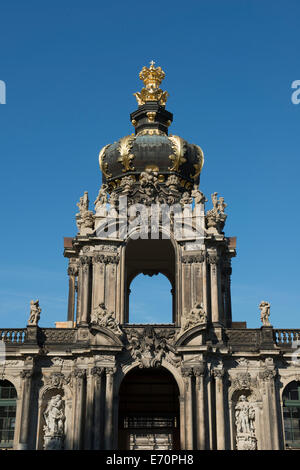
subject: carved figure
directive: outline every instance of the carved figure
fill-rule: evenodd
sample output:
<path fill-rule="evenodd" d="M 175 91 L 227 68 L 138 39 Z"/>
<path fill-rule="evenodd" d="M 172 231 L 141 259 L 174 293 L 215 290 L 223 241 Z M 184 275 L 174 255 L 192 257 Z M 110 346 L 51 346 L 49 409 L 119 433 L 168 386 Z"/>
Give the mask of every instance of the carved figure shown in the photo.
<path fill-rule="evenodd" d="M 103 184 L 100 189 L 97 197 L 94 203 L 96 211 L 101 208 L 105 207 L 107 202 L 108 196 L 107 192 L 108 188 L 108 185 L 104 184 Z"/>
<path fill-rule="evenodd" d="M 227 216 L 224 211 L 227 205 L 224 201 L 223 197 L 218 198 L 218 193 L 214 192 L 211 196 L 213 205 L 213 208 L 206 213 L 206 223 L 209 233 L 221 233 L 224 227 Z"/>
<path fill-rule="evenodd" d="M 39 300 L 33 301 L 35 300 L 31 300 L 30 303 L 30 316 L 28 321 L 28 325 L 35 326 L 37 325 L 40 318 L 41 309 L 39 306 Z"/>
<path fill-rule="evenodd" d="M 263 326 L 271 326 L 269 319 L 270 313 L 270 303 L 265 301 L 262 301 L 259 306 L 259 307 L 261 311 L 261 319 Z"/>
<path fill-rule="evenodd" d="M 192 198 L 194 198 L 195 204 L 196 205 L 197 205 L 205 201 L 205 197 L 203 193 L 198 189 L 197 185 L 194 185 L 194 187 L 191 193 Z"/>
<path fill-rule="evenodd" d="M 235 414 L 236 433 L 237 450 L 256 450 L 255 424 L 255 410 L 245 395 L 241 395 L 235 407 Z"/>
<path fill-rule="evenodd" d="M 111 329 L 115 334 L 122 335 L 123 333 L 120 328 L 118 323 L 115 318 L 113 312 L 109 313 L 108 312 L 106 308 L 104 303 L 100 303 L 98 307 L 92 312 L 91 317 L 91 323 L 100 326 Z"/>
<path fill-rule="evenodd" d="M 46 423 L 44 427 L 44 448 L 47 450 L 58 450 L 63 448 L 64 430 L 65 417 L 64 408 L 64 404 L 60 394 L 54 396 L 49 400 L 48 405 L 43 415 Z"/>
<path fill-rule="evenodd" d="M 151 327 L 145 327 L 143 333 L 141 334 L 134 330 L 129 333 L 127 337 L 128 339 L 128 345 L 127 347 L 133 359 L 138 360 L 140 368 L 147 367 L 155 367 L 160 366 L 163 358 L 168 356 L 169 351 L 170 352 L 174 353 L 174 348 L 169 343 L 166 337 L 159 334 Z M 173 358 L 168 357 L 170 362 Z"/>
<path fill-rule="evenodd" d="M 94 222 L 94 215 L 92 211 L 89 211 L 89 205 L 88 192 L 84 192 L 84 194 L 80 199 L 79 203 L 77 203 L 77 205 L 79 209 L 79 213 L 77 215 L 76 213 L 76 218 L 77 226 L 81 235 L 85 235 L 93 232 Z"/>
<path fill-rule="evenodd" d="M 182 318 L 182 324 L 180 334 L 189 329 L 199 324 L 201 324 L 206 323 L 207 319 L 207 315 L 204 309 L 202 304 L 199 303 L 194 305 L 190 312 L 184 314 Z"/>

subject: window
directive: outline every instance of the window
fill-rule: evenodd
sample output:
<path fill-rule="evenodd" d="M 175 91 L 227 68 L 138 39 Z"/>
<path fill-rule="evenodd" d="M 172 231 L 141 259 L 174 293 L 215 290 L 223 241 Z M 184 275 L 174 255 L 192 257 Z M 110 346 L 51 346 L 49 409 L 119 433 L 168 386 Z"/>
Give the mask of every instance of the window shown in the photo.
<path fill-rule="evenodd" d="M 13 447 L 14 433 L 15 426 L 16 408 L 16 398 L 17 396 L 15 388 L 11 383 L 5 380 L 6 381 L 0 381 L 0 448 L 8 448 Z"/>
<path fill-rule="evenodd" d="M 172 301 L 173 301 L 170 281 L 164 275 L 160 274 L 151 277 L 141 274 L 134 278 L 130 286 L 130 305 L 129 309 L 130 315 L 130 323 L 141 324 L 167 324 L 172 323 Z"/>
<path fill-rule="evenodd" d="M 283 396 L 283 413 L 284 425 L 286 447 L 300 448 L 300 383 L 294 381 L 287 386 L 284 391 Z"/>

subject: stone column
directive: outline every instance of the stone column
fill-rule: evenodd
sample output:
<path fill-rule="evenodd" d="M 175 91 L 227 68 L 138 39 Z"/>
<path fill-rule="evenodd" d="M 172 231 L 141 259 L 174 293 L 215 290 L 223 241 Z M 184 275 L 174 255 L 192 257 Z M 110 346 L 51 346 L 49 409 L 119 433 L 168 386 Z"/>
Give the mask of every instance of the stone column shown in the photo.
<path fill-rule="evenodd" d="M 231 264 L 231 260 L 230 258 L 226 260 L 225 259 L 225 264 L 223 272 L 224 272 L 224 285 L 225 289 L 224 296 L 225 296 L 224 301 L 224 307 L 225 325 L 229 327 L 231 326 L 232 318 L 231 296 L 231 275 L 232 271 Z"/>
<path fill-rule="evenodd" d="M 276 376 L 276 370 L 273 368 L 266 368 L 259 374 L 264 383 L 264 401 L 263 418 L 265 430 L 265 434 L 266 444 L 267 450 L 280 450 L 279 438 L 278 421 L 278 417 L 276 401 L 276 396 L 275 385 L 274 380 Z"/>
<path fill-rule="evenodd" d="M 194 374 L 196 378 L 196 397 L 197 419 L 197 450 L 205 450 L 205 419 L 204 386 L 205 363 L 200 363 L 200 365 L 193 368 Z"/>
<path fill-rule="evenodd" d="M 81 308 L 80 317 L 80 325 L 87 325 L 89 320 L 89 310 L 90 300 L 89 296 L 90 288 L 90 273 L 91 257 L 87 256 L 83 256 L 80 258 L 81 270 L 81 279 L 80 294 L 81 298 L 80 304 Z"/>
<path fill-rule="evenodd" d="M 104 438 L 105 450 L 112 450 L 113 434 L 113 408 L 114 402 L 113 404 L 114 392 L 114 373 L 116 372 L 116 368 L 112 367 L 110 368 L 106 368 L 106 385 L 105 408 L 105 419 Z"/>
<path fill-rule="evenodd" d="M 21 416 L 20 435 L 18 449 L 21 450 L 28 450 L 29 432 L 30 413 L 31 395 L 32 382 L 33 370 L 24 370 L 19 373 L 23 381 L 22 386 L 22 405 Z"/>
<path fill-rule="evenodd" d="M 78 268 L 75 266 L 70 265 L 68 268 L 69 281 L 69 285 L 68 306 L 68 315 L 67 320 L 70 321 L 74 322 L 75 306 L 75 295 L 76 281 L 76 277 L 78 274 Z"/>
<path fill-rule="evenodd" d="M 216 253 L 210 253 L 209 256 L 210 269 L 211 287 L 211 316 L 212 314 L 211 322 L 219 324 L 221 319 L 220 302 L 221 302 L 220 295 L 221 295 L 220 291 L 219 272 L 219 268 L 218 264 L 219 262 L 219 258 Z"/>
<path fill-rule="evenodd" d="M 224 404 L 224 390 L 223 383 L 224 369 L 218 369 L 213 369 L 213 374 L 215 378 L 215 382 L 216 388 L 215 386 L 216 398 L 216 430 L 217 446 L 217 450 L 225 450 L 225 427 Z"/>
<path fill-rule="evenodd" d="M 104 368 L 102 367 L 92 367 L 91 374 L 93 375 L 94 389 L 94 394 L 93 399 L 94 409 L 93 432 L 93 449 L 98 450 L 103 449 L 103 445 L 101 437 L 102 422 L 101 421 L 101 397 L 102 379 Z"/>
<path fill-rule="evenodd" d="M 185 387 L 185 437 L 186 435 L 185 442 L 185 450 L 193 450 L 193 401 L 192 384 L 192 380 L 193 372 L 192 368 L 188 367 L 182 369 L 182 376 L 184 377 Z"/>
<path fill-rule="evenodd" d="M 87 373 L 86 384 L 86 391 L 85 414 L 85 422 L 84 445 L 84 449 L 89 450 L 93 449 L 92 441 L 93 439 L 93 418 L 94 414 L 93 409 L 93 397 L 94 393 L 93 386 L 93 376 L 90 370 L 90 373 Z"/>
<path fill-rule="evenodd" d="M 96 254 L 93 259 L 93 295 L 92 310 L 98 307 L 100 303 L 105 303 L 105 266 L 104 262 L 105 258 L 104 255 Z"/>
<path fill-rule="evenodd" d="M 84 379 L 87 372 L 83 369 L 75 369 L 74 371 L 75 385 L 76 389 L 75 395 L 74 418 L 74 438 L 73 449 L 78 450 L 82 449 L 83 425 L 83 416 L 84 394 Z"/>
<path fill-rule="evenodd" d="M 180 417 L 180 444 L 181 450 L 187 449 L 186 448 L 186 442 L 185 423 L 185 397 L 184 395 L 179 397 Z"/>

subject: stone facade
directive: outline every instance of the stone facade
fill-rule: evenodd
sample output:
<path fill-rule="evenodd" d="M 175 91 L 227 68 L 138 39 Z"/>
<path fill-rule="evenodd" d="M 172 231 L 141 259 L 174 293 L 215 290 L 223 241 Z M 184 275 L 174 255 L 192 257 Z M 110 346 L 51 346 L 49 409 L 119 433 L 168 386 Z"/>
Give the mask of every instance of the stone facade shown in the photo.
<path fill-rule="evenodd" d="M 212 209 L 205 211 L 206 198 L 197 187 L 203 162 L 203 151 L 175 136 L 167 142 L 167 128 L 172 117 L 160 102 L 145 101 L 131 118 L 136 130 L 136 137 L 121 139 L 119 145 L 105 146 L 100 153 L 100 165 L 105 181 L 95 202 L 95 213 L 90 210 L 87 191 L 78 203 L 79 211 L 76 217 L 78 233 L 74 238 L 66 238 L 64 255 L 68 258 L 69 294 L 67 322 L 60 324 L 61 328 L 41 328 L 38 324 L 41 311 L 38 301 L 32 301 L 28 326 L 22 329 L 0 329 L 0 338 L 5 344 L 6 360 L 0 364 L 1 383 L 8 381 L 16 389 L 16 423 L 12 445 L 14 449 L 227 449 L 284 449 L 283 392 L 288 383 L 300 380 L 300 371 L 292 341 L 300 340 L 300 330 L 277 330 L 269 323 L 270 303 L 260 303 L 262 327 L 249 330 L 245 324 L 232 321 L 230 288 L 231 260 L 236 254 L 234 237 L 226 237 L 223 231 L 226 219 L 224 198 L 212 195 Z M 195 242 L 191 236 L 178 238 L 174 221 L 171 217 L 168 241 L 159 237 L 164 231 L 159 208 L 156 238 L 133 238 L 134 228 L 122 237 L 114 224 L 115 215 L 119 215 L 119 223 L 131 221 L 131 214 L 121 215 L 120 196 L 126 196 L 129 208 L 137 203 L 149 208 L 151 203 L 168 203 L 190 208 L 188 226 L 191 234 L 197 226 L 203 235 Z M 151 275 L 163 272 L 172 283 L 173 321 L 169 324 L 130 324 L 129 293 L 131 280 L 140 272 Z M 154 383 L 160 384 L 166 395 L 153 387 L 153 396 L 157 396 L 157 402 L 169 396 L 174 398 L 168 415 L 149 395 L 149 403 L 137 400 L 129 410 L 126 400 L 132 389 L 138 398 L 139 388 L 145 390 Z M 143 137 L 143 145 L 158 148 L 158 159 L 167 158 L 164 172 L 154 166 L 139 170 L 143 160 L 139 155 L 138 135 Z M 104 224 L 111 228 L 110 237 L 104 237 Z M 161 148 L 170 153 L 169 158 L 159 153 Z M 146 233 L 154 228 L 146 223 Z M 151 66 L 149 74 L 157 70 Z"/>

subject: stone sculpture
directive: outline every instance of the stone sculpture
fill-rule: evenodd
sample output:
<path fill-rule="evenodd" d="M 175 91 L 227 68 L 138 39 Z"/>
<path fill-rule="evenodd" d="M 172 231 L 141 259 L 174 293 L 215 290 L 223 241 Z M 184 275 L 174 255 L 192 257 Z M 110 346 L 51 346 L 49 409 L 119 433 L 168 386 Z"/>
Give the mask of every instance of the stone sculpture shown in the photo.
<path fill-rule="evenodd" d="M 91 315 L 91 324 L 97 325 L 100 326 L 107 328 L 111 330 L 116 334 L 118 335 L 122 335 L 123 333 L 120 328 L 118 323 L 115 318 L 113 312 L 109 313 L 108 312 L 106 308 L 104 303 L 100 303 L 99 306 L 94 309 Z"/>
<path fill-rule="evenodd" d="M 255 424 L 255 410 L 245 395 L 241 395 L 235 407 L 235 413 L 236 435 L 236 444 L 238 450 L 256 450 Z"/>
<path fill-rule="evenodd" d="M 33 301 L 35 300 L 31 300 L 30 303 L 30 314 L 28 322 L 28 326 L 37 326 L 38 322 L 40 318 L 41 309 L 39 306 L 39 300 Z"/>
<path fill-rule="evenodd" d="M 44 427 L 44 450 L 59 450 L 63 449 L 65 416 L 64 409 L 64 403 L 60 394 L 54 396 L 49 400 L 48 405 L 43 415 L 46 423 Z"/>
<path fill-rule="evenodd" d="M 261 311 L 261 319 L 263 326 L 271 326 L 269 319 L 270 313 L 270 303 L 265 301 L 262 301 L 259 306 L 259 307 Z"/>

